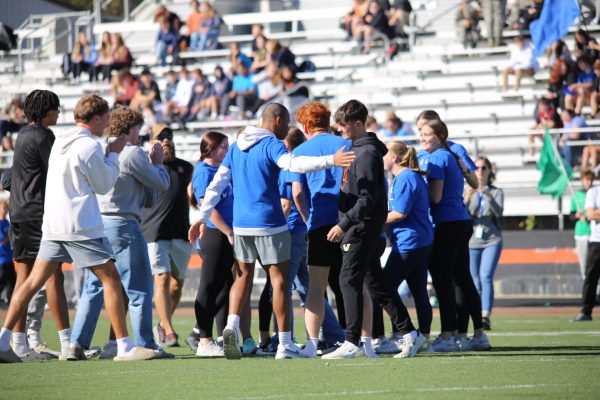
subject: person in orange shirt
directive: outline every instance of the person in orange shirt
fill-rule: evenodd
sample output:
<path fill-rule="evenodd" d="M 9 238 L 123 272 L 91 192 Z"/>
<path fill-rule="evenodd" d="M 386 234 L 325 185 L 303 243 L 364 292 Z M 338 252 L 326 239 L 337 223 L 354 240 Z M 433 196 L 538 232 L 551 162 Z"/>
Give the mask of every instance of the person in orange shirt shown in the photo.
<path fill-rule="evenodd" d="M 188 29 L 190 40 L 190 50 L 195 51 L 203 50 L 199 48 L 201 35 L 200 30 L 202 19 L 202 15 L 200 11 L 200 5 L 197 0 L 193 0 L 191 4 L 192 6 L 192 10 L 188 17 L 187 16 L 186 25 Z"/>

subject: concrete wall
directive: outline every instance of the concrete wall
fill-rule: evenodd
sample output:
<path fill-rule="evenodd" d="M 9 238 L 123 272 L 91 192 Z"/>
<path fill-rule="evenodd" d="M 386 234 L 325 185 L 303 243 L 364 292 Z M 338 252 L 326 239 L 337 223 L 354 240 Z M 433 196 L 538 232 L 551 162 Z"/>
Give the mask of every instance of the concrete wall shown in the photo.
<path fill-rule="evenodd" d="M 69 12 L 74 10 L 59 5 L 42 0 L 23 0 L 19 1 L 15 0 L 0 0 L 0 21 L 16 30 L 31 14 L 47 14 L 63 12 Z"/>

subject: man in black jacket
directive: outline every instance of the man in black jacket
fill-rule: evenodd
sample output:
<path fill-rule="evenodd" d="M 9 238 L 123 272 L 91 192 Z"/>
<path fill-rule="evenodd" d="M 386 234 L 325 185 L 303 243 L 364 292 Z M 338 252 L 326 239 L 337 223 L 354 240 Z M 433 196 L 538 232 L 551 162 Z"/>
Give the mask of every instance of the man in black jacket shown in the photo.
<path fill-rule="evenodd" d="M 388 150 L 375 134 L 366 131 L 365 126 L 368 111 L 364 104 L 356 100 L 350 100 L 337 110 L 335 118 L 343 137 L 353 142 L 351 150 L 355 152 L 356 158 L 352 165 L 345 170 L 342 184 L 339 205 L 340 220 L 330 231 L 327 237 L 329 241 L 341 243 L 343 258 L 340 280 L 340 285 L 344 299 L 346 315 L 346 341 L 337 350 L 324 356 L 326 359 L 352 358 L 362 354 L 359 345 L 364 311 L 370 312 L 370 305 L 363 310 L 363 286 L 366 286 L 372 298 L 385 309 L 392 319 L 394 331 L 402 334 L 404 339 L 403 351 L 397 357 L 414 357 L 426 340 L 413 326 L 407 311 L 396 290 L 387 284 L 383 271 L 377 260 L 379 256 L 375 245 L 379 240 L 388 214 L 383 158 Z M 365 342 L 370 341 L 370 336 L 365 338 Z M 371 331 L 370 325 L 366 330 Z"/>

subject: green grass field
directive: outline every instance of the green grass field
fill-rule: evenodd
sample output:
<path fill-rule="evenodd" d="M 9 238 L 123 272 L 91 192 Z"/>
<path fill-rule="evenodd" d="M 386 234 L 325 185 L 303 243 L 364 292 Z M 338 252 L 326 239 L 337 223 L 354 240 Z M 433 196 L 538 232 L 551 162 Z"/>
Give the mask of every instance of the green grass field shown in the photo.
<path fill-rule="evenodd" d="M 421 399 L 513 399 L 517 398 L 570 399 L 598 399 L 600 388 L 600 321 L 588 323 L 570 323 L 564 316 L 542 317 L 496 317 L 490 337 L 494 350 L 485 353 L 427 354 L 404 360 L 390 358 L 328 361 L 320 360 L 287 360 L 283 361 L 254 357 L 238 361 L 197 359 L 187 347 L 172 349 L 178 359 L 128 363 L 95 360 L 69 363 L 56 361 L 32 364 L 0 365 L 0 399 L 176 399 L 257 399 L 347 398 L 392 399 L 406 398 Z M 58 341 L 52 320 L 46 319 L 43 336 L 51 347 L 58 348 Z M 176 329 L 185 337 L 194 322 L 192 317 L 175 317 Z M 102 318 L 93 343 L 101 345 L 107 338 L 107 322 Z M 299 317 L 296 321 L 297 332 L 302 332 L 302 321 Z M 440 330 L 435 317 L 432 332 Z"/>

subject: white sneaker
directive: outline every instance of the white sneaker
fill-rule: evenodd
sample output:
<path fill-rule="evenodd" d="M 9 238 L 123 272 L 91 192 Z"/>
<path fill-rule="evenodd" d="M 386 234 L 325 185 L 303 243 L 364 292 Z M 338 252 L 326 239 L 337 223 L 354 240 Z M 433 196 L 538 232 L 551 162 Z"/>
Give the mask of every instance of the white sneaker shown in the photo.
<path fill-rule="evenodd" d="M 210 358 L 225 357 L 224 350 L 214 341 L 212 341 L 207 344 L 198 343 L 198 348 L 196 352 L 196 357 L 206 358 Z"/>
<path fill-rule="evenodd" d="M 354 358 L 365 355 L 362 349 L 350 342 L 346 341 L 337 348 L 337 349 L 327 354 L 322 356 L 322 359 L 337 359 Z"/>
<path fill-rule="evenodd" d="M 47 347 L 46 343 L 41 343 L 33 347 L 33 350 L 38 353 L 50 354 L 52 358 L 57 358 L 62 354 L 59 352 L 51 349 Z"/>
<path fill-rule="evenodd" d="M 488 351 L 492 348 L 487 336 L 484 332 L 480 336 L 476 337 L 472 337 L 469 342 L 469 350 L 474 351 Z"/>
<path fill-rule="evenodd" d="M 381 354 L 395 354 L 402 350 L 403 346 L 403 339 L 404 338 L 400 337 L 393 336 L 389 338 L 383 337 L 379 338 L 376 345 L 374 343 L 373 347 L 376 353 Z"/>
<path fill-rule="evenodd" d="M 450 337 L 448 340 L 443 339 L 442 335 L 439 335 L 431 344 L 431 348 L 433 352 L 456 352 L 460 350 L 456 342 L 454 337 Z"/>
<path fill-rule="evenodd" d="M 223 345 L 224 355 L 226 359 L 230 359 L 232 360 L 237 359 L 241 359 L 242 354 L 240 349 L 239 334 L 235 329 L 227 326 L 223 331 Z"/>
<path fill-rule="evenodd" d="M 301 349 L 295 344 L 287 345 L 279 344 L 277 350 L 275 357 L 276 360 L 288 359 L 305 358 L 309 358 L 307 354 L 303 353 Z"/>
<path fill-rule="evenodd" d="M 425 344 L 427 340 L 424 336 L 417 332 L 417 337 L 413 337 L 410 333 L 403 336 L 403 347 L 402 351 L 394 356 L 394 358 L 410 358 L 415 357 L 417 353 Z"/>
<path fill-rule="evenodd" d="M 112 359 L 117 356 L 118 350 L 116 342 L 115 343 L 107 342 L 104 346 L 103 350 L 100 354 L 99 359 Z"/>

